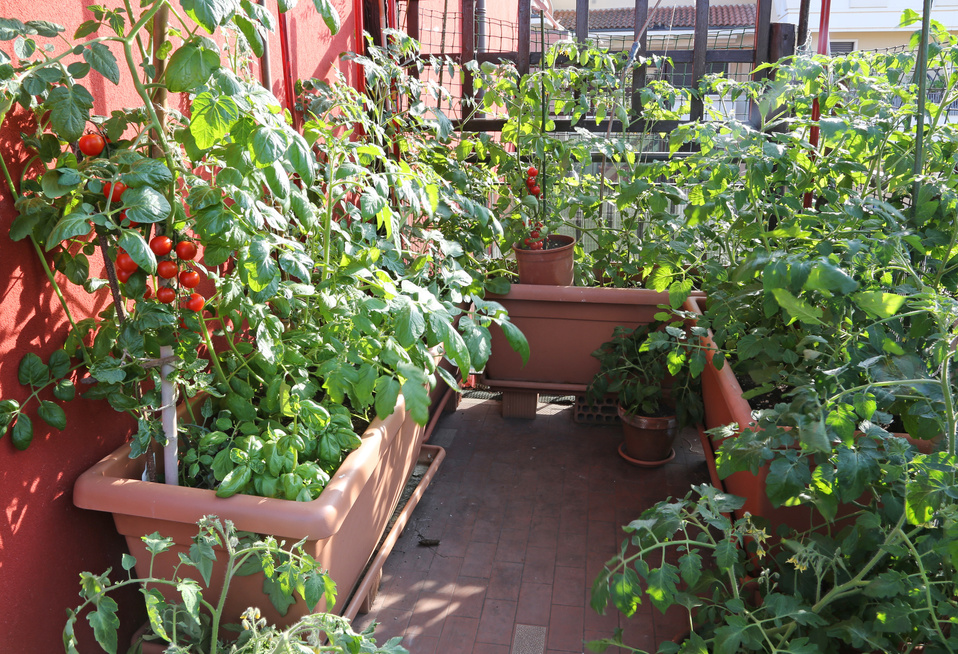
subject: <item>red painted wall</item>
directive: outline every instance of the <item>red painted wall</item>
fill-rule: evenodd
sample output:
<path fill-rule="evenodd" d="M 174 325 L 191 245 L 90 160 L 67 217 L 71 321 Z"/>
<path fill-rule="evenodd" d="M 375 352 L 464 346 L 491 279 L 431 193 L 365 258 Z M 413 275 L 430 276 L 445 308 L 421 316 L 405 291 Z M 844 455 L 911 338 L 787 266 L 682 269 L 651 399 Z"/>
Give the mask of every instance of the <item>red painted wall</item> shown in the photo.
<path fill-rule="evenodd" d="M 132 424 L 105 403 L 76 399 L 68 406 L 68 430 L 58 433 L 34 419 L 35 435 L 32 445 L 22 453 L 13 447 L 9 435 L 0 441 L 0 652 L 15 654 L 49 654 L 63 650 L 61 635 L 66 609 L 78 604 L 78 573 L 87 570 L 99 573 L 110 567 L 120 571 L 120 557 L 125 548 L 108 515 L 73 508 L 71 487 L 79 474 L 124 441 Z M 63 344 L 68 324 L 30 241 L 12 242 L 7 235 L 15 215 L 12 196 L 5 183 L 0 182 L 0 399 L 26 400 L 29 392 L 17 380 L 17 369 L 22 355 L 33 350 L 45 358 Z M 340 66 L 339 53 L 356 47 L 356 26 L 351 0 L 332 0 L 344 21 L 341 32 L 332 37 L 308 0 L 302 2 L 288 15 L 291 77 L 328 77 Z M 66 26 L 68 35 L 92 15 L 80 2 L 66 0 L 3 0 L 0 4 L 0 16 L 51 21 Z M 18 144 L 20 131 L 26 129 L 24 113 L 13 112 L 0 127 L 0 151 L 15 179 L 19 179 L 25 156 Z M 96 97 L 95 113 L 108 114 L 111 109 L 140 104 L 130 87 L 117 87 L 98 77 L 86 86 Z M 130 635 L 145 619 L 138 593 L 129 593 L 121 603 L 121 652 Z M 95 299 L 63 280 L 71 310 L 78 320 L 94 314 L 107 303 L 106 294 Z M 283 60 L 278 33 L 270 41 L 274 94 L 283 99 Z M 101 651 L 88 636 L 80 651 L 85 653 Z M 12 42 L 0 42 L 0 47 L 12 55 Z M 276 15 L 276 0 L 267 0 L 267 7 Z M 357 70 L 348 70 L 350 83 L 356 83 Z M 119 1 L 100 3 L 120 7 Z"/>

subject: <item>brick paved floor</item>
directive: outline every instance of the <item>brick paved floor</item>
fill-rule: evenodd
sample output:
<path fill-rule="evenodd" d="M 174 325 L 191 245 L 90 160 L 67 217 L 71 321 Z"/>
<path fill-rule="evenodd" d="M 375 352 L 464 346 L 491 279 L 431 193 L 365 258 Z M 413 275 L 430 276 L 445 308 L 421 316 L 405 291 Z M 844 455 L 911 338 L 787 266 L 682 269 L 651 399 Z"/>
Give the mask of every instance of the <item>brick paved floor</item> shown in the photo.
<path fill-rule="evenodd" d="M 645 601 L 638 614 L 627 620 L 611 608 L 604 616 L 589 608 L 589 590 L 603 563 L 613 556 L 624 538 L 621 527 L 661 498 L 685 495 L 690 484 L 708 483 L 708 475 L 695 429 L 686 429 L 677 439 L 675 460 L 658 469 L 632 467 L 617 455 L 620 427 L 574 424 L 571 406 L 540 403 L 536 420 L 502 419 L 498 399 L 463 399 L 458 410 L 440 418 L 430 442 L 446 448 L 446 457 L 384 567 L 381 588 L 369 614 L 356 617 L 359 629 L 376 620 L 378 641 L 400 634 L 410 654 L 552 654 L 587 651 L 583 642 L 611 635 L 616 627 L 623 628 L 627 644 L 654 652 L 659 643 L 687 629 L 682 613 L 662 614 Z M 419 540 L 439 541 L 438 546 L 422 546 Z"/>

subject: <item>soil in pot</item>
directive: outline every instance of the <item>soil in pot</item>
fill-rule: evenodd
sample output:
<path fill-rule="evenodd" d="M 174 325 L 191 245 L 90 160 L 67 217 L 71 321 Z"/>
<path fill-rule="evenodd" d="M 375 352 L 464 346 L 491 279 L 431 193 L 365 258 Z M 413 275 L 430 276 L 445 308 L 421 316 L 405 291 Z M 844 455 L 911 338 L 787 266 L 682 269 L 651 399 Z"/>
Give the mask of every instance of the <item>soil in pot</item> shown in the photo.
<path fill-rule="evenodd" d="M 665 464 L 675 456 L 673 446 L 678 430 L 678 423 L 675 415 L 656 417 L 629 415 L 620 406 L 617 411 L 622 423 L 624 441 L 618 452 L 628 461 L 636 465 L 651 467 Z"/>
<path fill-rule="evenodd" d="M 539 250 L 522 249 L 513 244 L 512 248 L 517 261 L 520 284 L 569 286 L 573 284 L 574 279 L 573 262 L 575 239 L 571 236 L 559 234 L 552 234 L 545 240 L 543 249 Z"/>

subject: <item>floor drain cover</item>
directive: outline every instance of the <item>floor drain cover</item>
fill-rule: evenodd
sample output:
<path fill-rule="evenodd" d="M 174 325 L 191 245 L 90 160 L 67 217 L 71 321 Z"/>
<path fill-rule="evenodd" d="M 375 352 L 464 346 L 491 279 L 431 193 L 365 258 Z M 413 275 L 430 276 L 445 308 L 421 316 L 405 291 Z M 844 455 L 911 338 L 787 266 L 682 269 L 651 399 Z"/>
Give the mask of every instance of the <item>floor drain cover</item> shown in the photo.
<path fill-rule="evenodd" d="M 546 640 L 546 627 L 521 624 L 517 624 L 511 654 L 543 654 L 545 650 Z"/>

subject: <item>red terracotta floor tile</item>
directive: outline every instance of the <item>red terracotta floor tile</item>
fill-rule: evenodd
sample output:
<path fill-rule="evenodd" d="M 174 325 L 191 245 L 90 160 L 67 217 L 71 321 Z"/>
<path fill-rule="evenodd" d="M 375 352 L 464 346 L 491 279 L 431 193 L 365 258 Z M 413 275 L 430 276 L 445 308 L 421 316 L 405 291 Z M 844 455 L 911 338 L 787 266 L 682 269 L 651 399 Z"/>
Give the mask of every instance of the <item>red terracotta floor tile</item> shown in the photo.
<path fill-rule="evenodd" d="M 460 652 L 471 652 L 474 646 L 479 622 L 478 618 L 472 618 L 453 616 L 446 620 L 440 638 L 437 651 L 445 653 Z"/>
<path fill-rule="evenodd" d="M 517 606 L 516 623 L 544 626 L 548 626 L 551 613 L 551 600 L 553 592 L 552 584 L 522 583 Z"/>
<path fill-rule="evenodd" d="M 584 608 L 580 607 L 553 605 L 550 618 L 548 637 L 548 648 L 557 650 L 579 652 L 584 650 L 583 639 L 584 633 L 583 626 Z"/>
<path fill-rule="evenodd" d="M 584 640 L 611 636 L 618 625 L 624 627 L 628 643 L 654 652 L 658 643 L 680 633 L 686 618 L 672 612 L 664 616 L 645 601 L 628 621 L 610 606 L 602 616 L 589 607 L 591 584 L 605 562 L 614 556 L 626 536 L 620 527 L 666 496 L 684 495 L 690 483 L 708 482 L 695 430 L 683 432 L 675 461 L 662 469 L 646 470 L 627 465 L 615 452 L 621 437 L 618 428 L 573 424 L 570 407 L 552 403 L 542 405 L 536 420 L 503 420 L 498 402 L 465 398 L 457 412 L 442 416 L 435 435 L 446 443 L 446 459 L 384 567 L 381 589 L 370 614 L 356 618 L 357 627 L 381 621 L 376 638 L 380 642 L 399 634 L 412 654 L 509 654 L 520 629 L 544 629 L 548 653 L 585 652 Z M 419 537 L 440 539 L 436 547 L 420 547 Z"/>
<path fill-rule="evenodd" d="M 491 574 L 495 552 L 497 547 L 495 543 L 480 542 L 473 542 L 468 547 L 459 573 L 465 576 L 489 578 Z"/>
<path fill-rule="evenodd" d="M 515 601 L 519 598 L 523 569 L 523 564 L 510 562 L 494 562 L 492 573 L 486 593 L 486 597 L 492 599 L 499 599 Z"/>
<path fill-rule="evenodd" d="M 510 646 L 505 645 L 477 642 L 472 650 L 472 654 L 510 654 Z"/>
<path fill-rule="evenodd" d="M 507 645 L 511 643 L 515 620 L 517 603 L 513 601 L 492 599 L 486 598 L 479 624 L 476 641 L 481 642 Z"/>
<path fill-rule="evenodd" d="M 479 618 L 480 617 L 486 594 L 489 580 L 481 578 L 465 577 L 460 576 L 457 580 L 452 603 L 448 614 L 453 616 Z"/>
<path fill-rule="evenodd" d="M 552 604 L 583 607 L 582 599 L 585 588 L 585 574 L 582 568 L 556 566 L 553 587 Z"/>
<path fill-rule="evenodd" d="M 511 562 L 522 563 L 524 560 L 528 537 L 528 529 L 510 529 L 506 528 L 501 531 L 497 545 L 497 549 L 493 560 L 499 562 Z M 511 523 L 514 524 L 524 524 L 522 523 Z"/>

